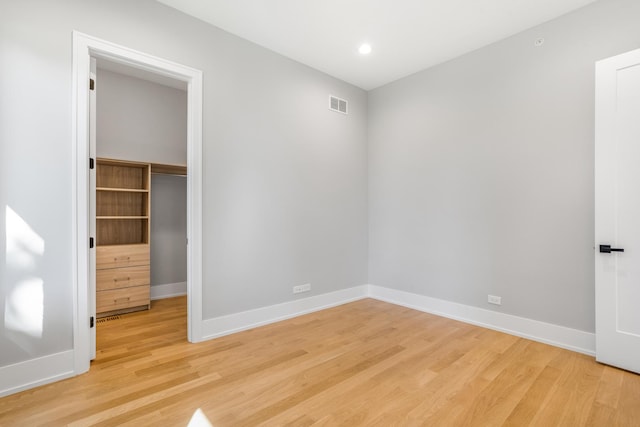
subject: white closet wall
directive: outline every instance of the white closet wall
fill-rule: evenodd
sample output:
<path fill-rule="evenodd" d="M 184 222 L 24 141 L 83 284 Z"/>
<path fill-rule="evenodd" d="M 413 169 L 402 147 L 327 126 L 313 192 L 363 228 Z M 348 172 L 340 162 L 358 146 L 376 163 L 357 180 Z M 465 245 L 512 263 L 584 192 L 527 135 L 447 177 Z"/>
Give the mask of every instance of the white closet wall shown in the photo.
<path fill-rule="evenodd" d="M 99 157 L 168 164 L 186 165 L 186 92 L 178 89 L 103 69 L 99 66 L 97 76 L 97 153 Z M 153 175 L 151 187 L 151 286 L 186 284 L 187 276 L 186 233 L 186 177 L 167 175 Z"/>
<path fill-rule="evenodd" d="M 182 176 L 166 175 L 152 175 L 152 188 L 151 209 L 152 213 L 151 230 L 151 286 L 160 284 L 169 285 L 186 284 L 187 272 L 186 232 L 187 222 L 186 212 L 187 202 L 187 178 Z"/>
<path fill-rule="evenodd" d="M 144 80 L 138 78 L 101 69 L 98 62 L 97 84 L 97 156 L 101 157 L 132 160 L 153 163 L 186 165 L 187 105 L 187 92 L 181 90 Z"/>

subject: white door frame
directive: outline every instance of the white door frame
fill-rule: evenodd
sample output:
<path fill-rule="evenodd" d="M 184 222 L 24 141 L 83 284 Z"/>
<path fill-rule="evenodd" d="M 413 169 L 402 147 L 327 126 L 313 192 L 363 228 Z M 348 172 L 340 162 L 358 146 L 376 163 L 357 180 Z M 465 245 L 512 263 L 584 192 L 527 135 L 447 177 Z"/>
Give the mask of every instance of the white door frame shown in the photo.
<path fill-rule="evenodd" d="M 89 370 L 90 362 L 89 287 L 89 212 L 88 208 L 89 176 L 89 82 L 91 57 L 101 58 L 185 82 L 187 83 L 187 166 L 188 170 L 187 185 L 187 240 L 188 341 L 192 342 L 202 341 L 202 163 L 202 100 L 203 78 L 201 71 L 105 41 L 74 31 L 73 36 L 72 114 L 72 214 L 73 246 L 72 251 L 73 305 L 74 309 L 73 332 L 74 371 L 76 375 Z"/>

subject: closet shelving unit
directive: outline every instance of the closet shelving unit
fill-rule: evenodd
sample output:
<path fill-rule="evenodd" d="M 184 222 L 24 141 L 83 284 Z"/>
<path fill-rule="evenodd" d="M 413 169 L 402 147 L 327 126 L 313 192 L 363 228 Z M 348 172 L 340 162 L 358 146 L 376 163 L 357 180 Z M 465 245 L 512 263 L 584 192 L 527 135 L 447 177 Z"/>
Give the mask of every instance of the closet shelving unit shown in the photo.
<path fill-rule="evenodd" d="M 151 164 L 107 159 L 97 159 L 96 183 L 96 309 L 98 317 L 146 309 L 150 308 L 150 220 Z"/>

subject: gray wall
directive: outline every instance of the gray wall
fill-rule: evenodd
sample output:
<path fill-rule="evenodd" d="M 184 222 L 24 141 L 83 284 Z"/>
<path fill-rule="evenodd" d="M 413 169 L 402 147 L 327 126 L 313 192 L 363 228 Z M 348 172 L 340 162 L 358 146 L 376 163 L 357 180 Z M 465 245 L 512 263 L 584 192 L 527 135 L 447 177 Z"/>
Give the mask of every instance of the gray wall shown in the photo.
<path fill-rule="evenodd" d="M 0 2 L 0 224 L 5 224 L 5 207 L 10 206 L 44 241 L 43 253 L 35 252 L 28 263 L 9 265 L 0 261 L 0 321 L 3 327 L 0 336 L 0 366 L 72 348 L 72 228 L 72 174 L 71 127 L 72 29 L 204 71 L 203 211 L 203 315 L 207 318 L 292 300 L 291 286 L 311 282 L 314 295 L 367 283 L 366 120 L 366 92 L 217 29 L 150 0 L 128 1 L 65 0 L 56 2 L 27 0 L 18 2 Z M 42 280 L 40 306 L 36 297 L 28 308 L 41 312 L 42 336 L 8 331 L 4 322 L 8 306 L 17 302 L 14 291 L 24 277 Z M 333 113 L 327 109 L 328 93 L 350 100 L 350 116 Z M 0 225 L 0 257 L 5 258 L 7 229 Z"/>
<path fill-rule="evenodd" d="M 97 127 L 97 153 L 99 157 L 167 164 L 186 164 L 187 106 L 187 95 L 185 91 L 98 68 L 97 76 L 96 95 Z M 151 185 L 151 286 L 157 285 L 186 282 L 187 278 L 186 217 L 186 177 L 154 176 Z"/>
<path fill-rule="evenodd" d="M 167 175 L 152 175 L 151 220 L 151 286 L 187 282 L 187 248 L 186 244 L 187 222 L 187 181 L 186 177 Z"/>
<path fill-rule="evenodd" d="M 187 107 L 187 95 L 185 91 L 99 68 L 97 72 L 96 99 L 97 122 L 96 126 L 97 140 L 97 157 L 134 160 L 144 162 L 186 165 Z"/>
<path fill-rule="evenodd" d="M 640 2 L 633 0 L 600 1 L 580 10 L 457 59 L 369 92 L 369 208 L 370 222 L 369 279 L 371 283 L 583 330 L 594 332 L 594 159 L 594 61 L 640 47 Z M 503 296 L 500 309 L 487 304 L 487 294 Z M 538 37 L 546 38 L 543 47 L 533 47 Z"/>

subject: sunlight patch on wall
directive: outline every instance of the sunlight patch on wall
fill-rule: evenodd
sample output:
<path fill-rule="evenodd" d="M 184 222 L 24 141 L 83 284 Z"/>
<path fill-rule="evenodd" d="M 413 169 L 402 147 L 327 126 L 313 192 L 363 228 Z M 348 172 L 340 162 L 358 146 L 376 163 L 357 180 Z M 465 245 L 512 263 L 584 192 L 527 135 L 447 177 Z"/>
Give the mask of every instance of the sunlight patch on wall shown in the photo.
<path fill-rule="evenodd" d="M 38 259 L 44 255 L 45 247 L 44 241 L 17 213 L 7 206 L 6 211 L 6 265 L 14 279 L 7 282 L 4 319 L 6 329 L 22 333 L 29 336 L 41 338 L 43 333 L 44 303 L 44 283 L 42 279 L 32 275 L 36 268 Z"/>
<path fill-rule="evenodd" d="M 5 308 L 5 328 L 16 331 L 38 338 L 42 338 L 43 328 L 44 299 L 43 280 L 39 278 L 29 278 L 15 284 L 11 292 L 7 297 Z"/>
<path fill-rule="evenodd" d="M 35 268 L 36 257 L 44 254 L 45 247 L 43 239 L 16 213 L 7 205 L 6 210 L 6 247 L 7 267 L 13 268 L 19 270 L 30 269 Z"/>

